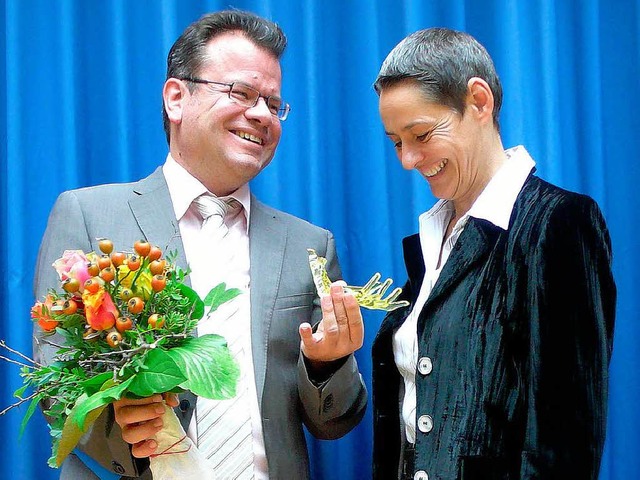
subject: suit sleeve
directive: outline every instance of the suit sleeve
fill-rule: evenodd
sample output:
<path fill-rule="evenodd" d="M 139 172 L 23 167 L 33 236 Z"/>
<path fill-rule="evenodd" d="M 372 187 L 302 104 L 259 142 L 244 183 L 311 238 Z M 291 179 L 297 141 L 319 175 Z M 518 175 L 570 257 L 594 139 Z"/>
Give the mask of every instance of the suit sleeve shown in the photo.
<path fill-rule="evenodd" d="M 298 363 L 298 387 L 303 413 L 304 423 L 312 434 L 318 438 L 328 440 L 342 437 L 359 423 L 366 409 L 367 397 L 367 391 L 358 369 L 354 354 L 349 355 L 339 367 L 326 381 L 318 385 L 310 380 L 301 352 Z M 337 279 L 341 277 L 333 236 L 328 234 L 326 247 L 327 271 L 331 279 Z M 315 299 L 311 322 L 312 326 L 320 321 L 322 314 L 319 299 Z"/>
<path fill-rule="evenodd" d="M 528 298 L 524 300 L 529 309 L 529 352 L 526 378 L 527 418 L 520 479 L 554 478 L 597 478 L 605 438 L 608 384 L 608 367 L 611 354 L 615 311 L 616 290 L 611 270 L 611 243 L 604 220 L 595 202 L 585 196 L 572 196 L 552 208 L 542 230 L 530 267 Z"/>
<path fill-rule="evenodd" d="M 39 251 L 34 280 L 34 294 L 37 300 L 43 298 L 49 289 L 53 288 L 59 291 L 59 278 L 52 265 L 56 259 L 60 258 L 65 250 L 79 249 L 89 253 L 92 249 L 91 242 L 86 226 L 82 207 L 74 192 L 65 192 L 59 196 L 50 214 L 47 226 Z M 113 408 L 107 408 L 97 420 L 90 430 L 80 441 L 78 448 L 91 457 L 110 472 L 135 477 L 139 475 L 140 469 L 135 459 L 131 456 L 129 445 L 122 440 L 120 428 L 113 420 Z M 57 349 L 42 342 L 42 330 L 35 323 L 34 330 L 34 358 L 39 362 L 50 363 Z M 63 338 L 54 336 L 52 340 L 59 345 Z"/>

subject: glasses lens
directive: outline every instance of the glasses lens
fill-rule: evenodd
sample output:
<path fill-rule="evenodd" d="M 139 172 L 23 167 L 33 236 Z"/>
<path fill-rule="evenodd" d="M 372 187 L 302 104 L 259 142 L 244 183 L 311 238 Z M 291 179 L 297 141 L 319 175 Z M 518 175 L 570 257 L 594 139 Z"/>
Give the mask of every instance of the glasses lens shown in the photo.
<path fill-rule="evenodd" d="M 237 83 L 233 83 L 231 89 L 229 93 L 230 97 L 237 102 L 242 105 L 249 108 L 253 107 L 257 102 L 259 95 L 258 91 L 250 87 L 243 84 Z"/>
<path fill-rule="evenodd" d="M 290 107 L 288 103 L 283 103 L 277 114 L 276 114 L 278 118 L 282 121 L 286 120 L 290 111 Z"/>
<path fill-rule="evenodd" d="M 255 107 L 260 97 L 260 91 L 241 83 L 233 83 L 229 92 L 229 97 L 241 105 L 249 108 Z M 271 114 L 282 120 L 286 119 L 290 110 L 289 105 L 283 102 L 281 98 L 274 96 L 265 97 L 266 104 Z"/>
<path fill-rule="evenodd" d="M 280 111 L 283 103 L 281 99 L 277 97 L 268 97 L 267 100 L 267 104 L 268 108 L 272 114 L 279 117 L 280 115 Z"/>

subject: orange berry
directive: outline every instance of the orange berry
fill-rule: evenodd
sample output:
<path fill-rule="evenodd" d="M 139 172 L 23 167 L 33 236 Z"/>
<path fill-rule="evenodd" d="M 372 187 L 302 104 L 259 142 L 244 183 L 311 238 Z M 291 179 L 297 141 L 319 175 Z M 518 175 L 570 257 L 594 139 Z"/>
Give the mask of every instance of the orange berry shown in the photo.
<path fill-rule="evenodd" d="M 106 339 L 107 343 L 112 347 L 116 347 L 122 340 L 122 334 L 116 331 L 112 331 L 107 334 Z"/>
<path fill-rule="evenodd" d="M 137 254 L 142 257 L 146 257 L 149 253 L 151 249 L 151 244 L 145 240 L 139 240 L 134 243 L 134 249 Z"/>
<path fill-rule="evenodd" d="M 141 312 L 144 308 L 144 301 L 139 297 L 132 297 L 127 303 L 128 310 L 133 314 L 137 314 Z"/>
<path fill-rule="evenodd" d="M 166 277 L 163 275 L 154 275 L 151 281 L 151 286 L 154 292 L 158 292 L 163 290 L 165 288 L 166 284 Z"/>
<path fill-rule="evenodd" d="M 148 324 L 152 329 L 156 329 L 160 328 L 164 325 L 165 321 L 163 317 L 162 317 L 157 314 L 153 314 L 149 316 L 148 320 Z"/>
<path fill-rule="evenodd" d="M 110 239 L 103 238 L 98 241 L 98 243 L 99 249 L 105 254 L 110 254 L 113 250 L 113 243 Z"/>
<path fill-rule="evenodd" d="M 150 261 L 159 260 L 162 255 L 162 251 L 159 247 L 155 246 L 152 246 L 147 256 L 148 257 Z"/>
<path fill-rule="evenodd" d="M 101 271 L 99 276 L 107 283 L 113 281 L 115 277 L 115 272 L 113 268 L 114 267 L 108 266 L 110 267 L 107 267 L 102 270 Z"/>

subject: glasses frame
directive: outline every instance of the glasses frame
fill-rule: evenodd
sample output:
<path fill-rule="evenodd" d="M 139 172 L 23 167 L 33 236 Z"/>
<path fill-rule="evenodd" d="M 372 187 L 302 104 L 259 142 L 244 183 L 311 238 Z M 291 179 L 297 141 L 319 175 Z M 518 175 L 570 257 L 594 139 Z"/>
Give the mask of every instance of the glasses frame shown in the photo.
<path fill-rule="evenodd" d="M 281 106 L 278 110 L 278 115 L 270 111 L 270 113 L 281 121 L 285 121 L 290 113 L 291 109 L 290 105 L 281 98 L 277 96 L 273 95 L 268 96 L 262 95 L 260 91 L 242 82 L 235 82 L 229 83 L 213 81 L 195 77 L 185 77 L 180 79 L 181 80 L 199 84 L 210 84 L 228 87 L 229 91 L 227 92 L 229 99 L 240 105 L 244 106 L 247 108 L 252 108 L 256 106 L 260 98 L 263 98 L 268 108 L 269 105 L 269 100 L 272 98 L 280 100 Z M 237 84 L 254 91 L 258 94 L 253 105 L 245 104 L 242 103 L 231 95 L 234 87 Z"/>

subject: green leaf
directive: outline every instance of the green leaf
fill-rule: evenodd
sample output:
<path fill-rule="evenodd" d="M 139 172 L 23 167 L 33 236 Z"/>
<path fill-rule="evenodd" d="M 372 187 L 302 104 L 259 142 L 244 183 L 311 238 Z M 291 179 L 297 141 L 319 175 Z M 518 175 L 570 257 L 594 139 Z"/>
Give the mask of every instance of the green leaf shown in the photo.
<path fill-rule="evenodd" d="M 193 305 L 193 311 L 191 315 L 191 319 L 200 319 L 204 314 L 204 305 L 202 301 L 196 292 L 188 286 L 182 283 L 178 283 L 177 286 L 181 293 L 183 295 L 191 301 Z"/>
<path fill-rule="evenodd" d="M 227 399 L 236 395 L 236 386 L 239 376 L 239 368 L 229 351 L 224 338 L 218 335 L 210 334 L 188 339 L 179 347 L 175 347 L 165 353 L 175 361 L 186 380 L 179 386 L 199 396 L 211 399 Z"/>
<path fill-rule="evenodd" d="M 29 386 L 29 384 L 24 384 L 23 386 L 18 389 L 14 392 L 13 396 L 17 398 L 22 398 L 24 395 Z"/>
<path fill-rule="evenodd" d="M 105 383 L 113 378 L 113 372 L 105 372 L 100 374 L 99 374 L 82 381 L 79 385 L 80 385 L 86 394 L 91 395 L 101 390 Z"/>
<path fill-rule="evenodd" d="M 86 431 L 85 419 L 91 411 L 104 406 L 112 402 L 121 398 L 135 378 L 135 375 L 121 383 L 116 384 L 91 395 L 84 394 L 79 397 L 70 413 L 67 421 L 71 420 L 82 432 Z"/>
<path fill-rule="evenodd" d="M 160 348 L 157 348 L 148 352 L 144 363 L 145 369 L 139 371 L 133 378 L 128 390 L 135 395 L 142 397 L 148 397 L 158 393 L 163 393 L 169 391 L 182 384 L 186 379 L 184 373 L 168 353 Z"/>
<path fill-rule="evenodd" d="M 235 288 L 226 289 L 226 284 L 223 282 L 213 288 L 206 296 L 204 300 L 204 305 L 210 307 L 210 313 L 213 312 L 223 304 L 231 300 L 241 294 L 243 292 L 239 289 Z"/>
<path fill-rule="evenodd" d="M 43 396 L 41 395 L 37 395 L 32 399 L 22 420 L 20 427 L 19 434 L 19 438 L 21 438 L 28 422 L 36 410 Z"/>
<path fill-rule="evenodd" d="M 77 445 L 81 437 L 88 431 L 89 427 L 93 424 L 110 402 L 108 401 L 95 408 L 91 409 L 82 419 L 82 423 L 77 423 L 77 420 L 73 418 L 77 408 L 83 408 L 84 404 L 88 403 L 91 399 L 100 394 L 95 394 L 90 397 L 85 394 L 80 397 L 71 413 L 66 420 L 58 444 L 54 446 L 55 467 L 60 467 L 64 460 L 73 450 Z M 51 464 L 51 458 L 49 463 Z"/>

